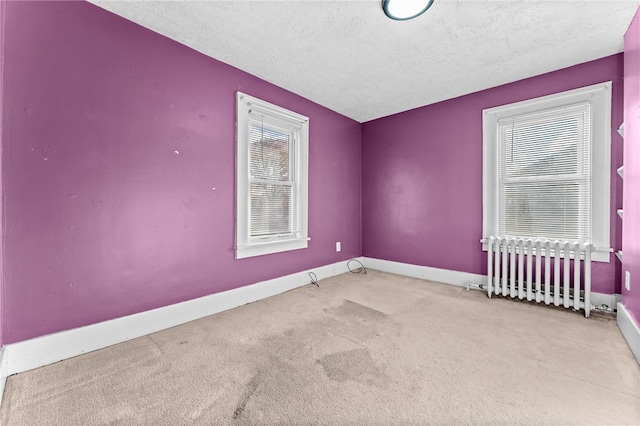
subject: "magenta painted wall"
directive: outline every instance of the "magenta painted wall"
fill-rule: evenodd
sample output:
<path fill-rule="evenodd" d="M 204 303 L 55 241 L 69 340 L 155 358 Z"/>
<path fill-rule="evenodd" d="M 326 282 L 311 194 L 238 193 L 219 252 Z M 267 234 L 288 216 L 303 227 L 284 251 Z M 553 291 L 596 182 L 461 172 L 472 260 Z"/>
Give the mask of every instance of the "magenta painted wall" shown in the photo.
<path fill-rule="evenodd" d="M 5 57 L 2 134 L 5 213 L 3 344 L 135 313 L 343 260 L 361 255 L 360 187 L 361 129 L 360 124 L 273 85 L 196 52 L 86 2 L 33 2 L 11 1 L 6 4 Z M 309 249 L 240 260 L 234 259 L 235 93 L 237 89 L 310 117 Z M 342 252 L 335 253 L 335 241 L 342 241 Z"/>
<path fill-rule="evenodd" d="M 5 36 L 4 29 L 6 0 L 0 0 L 0 203 L 3 199 L 2 186 L 3 179 L 2 172 L 2 163 L 1 159 L 3 134 L 4 123 L 3 116 L 4 99 L 3 95 L 4 89 L 4 45 Z M 4 320 L 4 281 L 3 283 L 4 271 L 3 263 L 4 257 L 4 235 L 4 226 L 0 226 L 0 348 L 3 344 L 4 340 L 3 328 Z M 4 225 L 4 209 L 0 209 L 0 223 Z"/>
<path fill-rule="evenodd" d="M 362 213 L 363 256 L 486 275 L 486 253 L 481 251 L 482 225 L 482 110 L 488 108 L 581 87 L 605 81 L 613 81 L 612 129 L 611 224 L 611 243 L 616 250 L 621 248 L 621 224 L 615 208 L 621 208 L 622 183 L 614 171 L 622 164 L 622 144 L 615 130 L 623 120 L 623 60 L 620 54 L 457 98 L 365 123 L 362 127 Z M 610 263 L 594 263 L 592 273 L 593 291 L 610 294 L 620 292 L 620 264 L 612 254 Z"/>
<path fill-rule="evenodd" d="M 623 207 L 624 214 L 622 247 L 623 251 L 623 271 L 631 272 L 631 290 L 627 291 L 622 285 L 622 302 L 635 320 L 636 324 L 640 324 L 640 118 L 637 113 L 640 109 L 640 12 L 637 12 L 624 38 L 624 53 L 625 57 L 624 70 L 625 85 L 624 98 L 624 120 L 625 124 L 624 153 L 624 174 Z"/>

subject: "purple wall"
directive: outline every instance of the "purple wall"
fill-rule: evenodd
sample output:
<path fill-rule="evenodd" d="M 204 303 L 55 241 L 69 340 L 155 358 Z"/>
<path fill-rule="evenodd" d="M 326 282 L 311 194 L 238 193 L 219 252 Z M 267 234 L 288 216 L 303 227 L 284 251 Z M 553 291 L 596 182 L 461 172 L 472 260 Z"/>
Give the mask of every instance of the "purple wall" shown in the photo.
<path fill-rule="evenodd" d="M 4 62 L 5 18 L 5 14 L 6 0 L 0 0 L 0 203 L 3 199 L 2 186 L 3 181 L 1 156 L 2 152 L 2 146 L 4 123 L 3 114 L 4 102 L 3 92 L 4 94 Z M 0 348 L 3 344 L 4 340 L 4 288 L 4 269 L 3 265 L 4 255 L 4 208 L 0 209 L 0 222 L 3 226 L 0 226 Z"/>
<path fill-rule="evenodd" d="M 5 209 L 5 239 L 3 343 L 9 343 L 122 316 L 242 286 L 361 255 L 360 186 L 360 124 L 273 85 L 203 55 L 85 2 L 11 2 L 6 3 L 5 53 L 2 136 Z M 237 89 L 310 117 L 309 232 L 311 239 L 308 249 L 241 260 L 234 260 L 235 96 Z M 335 241 L 342 241 L 342 252 L 335 253 Z"/>
<path fill-rule="evenodd" d="M 364 256 L 439 268 L 481 274 L 486 274 L 486 253 L 481 251 L 482 223 L 482 110 L 488 108 L 581 87 L 605 81 L 613 81 L 612 123 L 611 230 L 611 244 L 616 250 L 621 248 L 621 222 L 616 213 L 616 208 L 622 208 L 622 183 L 615 171 L 622 163 L 622 144 L 615 130 L 623 120 L 623 60 L 620 54 L 457 98 L 365 123 L 362 127 L 362 227 Z M 594 263 L 592 277 L 593 291 L 609 294 L 620 292 L 620 264 L 612 254 L 610 263 Z"/>
<path fill-rule="evenodd" d="M 625 88 L 624 95 L 624 117 L 625 127 L 624 150 L 624 175 L 623 208 L 624 213 L 622 246 L 623 252 L 623 271 L 629 271 L 631 275 L 631 291 L 626 291 L 622 285 L 622 302 L 633 317 L 636 323 L 640 325 L 640 119 L 638 115 L 640 108 L 640 12 L 637 12 L 624 39 L 625 62 L 624 67 Z"/>

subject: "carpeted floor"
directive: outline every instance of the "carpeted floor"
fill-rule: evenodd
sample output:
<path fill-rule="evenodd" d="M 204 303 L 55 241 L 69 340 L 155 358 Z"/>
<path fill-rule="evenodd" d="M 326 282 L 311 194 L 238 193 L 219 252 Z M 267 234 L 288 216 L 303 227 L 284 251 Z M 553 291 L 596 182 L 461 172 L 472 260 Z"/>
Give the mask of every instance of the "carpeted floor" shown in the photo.
<path fill-rule="evenodd" d="M 2 425 L 185 424 L 487 424 L 640 424 L 640 368 L 612 319 L 600 316 L 587 319 L 570 311 L 502 299 L 488 299 L 484 293 L 369 270 L 367 274 L 347 274 L 320 281 L 320 288 L 311 285 L 262 301 L 9 378 L 0 412 Z"/>

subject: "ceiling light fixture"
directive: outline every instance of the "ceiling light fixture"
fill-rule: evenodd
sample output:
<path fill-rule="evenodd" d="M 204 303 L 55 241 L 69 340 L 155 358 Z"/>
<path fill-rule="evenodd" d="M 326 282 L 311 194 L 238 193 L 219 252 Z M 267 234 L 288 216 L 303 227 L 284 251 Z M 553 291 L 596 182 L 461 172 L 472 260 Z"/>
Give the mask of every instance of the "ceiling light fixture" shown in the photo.
<path fill-rule="evenodd" d="M 408 20 L 416 17 L 420 15 L 430 8 L 434 0 L 382 0 L 382 7 L 386 15 L 390 18 L 396 20 Z"/>

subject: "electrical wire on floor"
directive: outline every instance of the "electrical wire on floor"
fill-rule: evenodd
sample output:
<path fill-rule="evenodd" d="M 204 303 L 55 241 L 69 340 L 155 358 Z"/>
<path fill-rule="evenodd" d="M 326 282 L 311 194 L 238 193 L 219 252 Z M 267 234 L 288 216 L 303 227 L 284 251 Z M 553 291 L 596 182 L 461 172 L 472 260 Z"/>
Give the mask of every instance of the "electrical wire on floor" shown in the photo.
<path fill-rule="evenodd" d="M 315 273 L 313 272 L 309 272 L 309 275 L 311 280 L 311 284 L 313 284 L 319 287 L 319 285 L 317 281 L 317 277 Z"/>
<path fill-rule="evenodd" d="M 347 261 L 347 266 L 350 272 L 356 274 L 362 272 L 365 274 L 367 273 L 366 269 L 362 263 L 356 259 L 351 259 Z M 350 264 L 352 262 L 358 262 L 356 263 L 360 264 L 360 268 L 355 269 L 351 269 Z"/>

